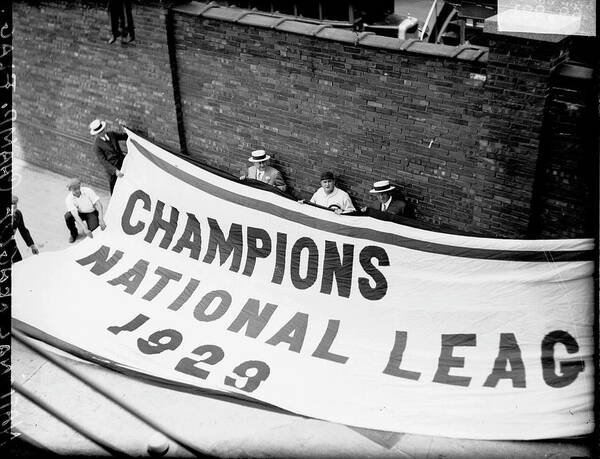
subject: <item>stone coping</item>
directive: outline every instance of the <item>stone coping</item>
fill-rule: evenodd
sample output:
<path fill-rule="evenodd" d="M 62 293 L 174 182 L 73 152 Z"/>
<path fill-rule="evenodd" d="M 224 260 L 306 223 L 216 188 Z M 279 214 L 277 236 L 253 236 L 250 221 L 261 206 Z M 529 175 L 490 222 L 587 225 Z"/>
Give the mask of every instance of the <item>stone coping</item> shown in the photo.
<path fill-rule="evenodd" d="M 383 49 L 393 51 L 442 57 L 466 61 L 485 63 L 488 57 L 488 47 L 469 45 L 453 46 L 429 43 L 414 39 L 401 40 L 396 38 L 377 35 L 370 32 L 359 33 L 326 22 L 278 14 L 218 5 L 216 4 L 192 1 L 181 5 L 173 6 L 172 10 L 178 13 L 252 26 L 273 29 L 284 32 L 316 37 L 322 39 L 372 48 Z"/>

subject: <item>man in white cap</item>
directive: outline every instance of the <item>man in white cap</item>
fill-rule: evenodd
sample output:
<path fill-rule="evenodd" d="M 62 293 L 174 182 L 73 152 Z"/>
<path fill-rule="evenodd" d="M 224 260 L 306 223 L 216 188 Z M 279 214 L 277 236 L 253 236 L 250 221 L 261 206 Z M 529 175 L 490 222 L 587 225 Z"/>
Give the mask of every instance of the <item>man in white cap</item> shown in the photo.
<path fill-rule="evenodd" d="M 266 154 L 265 150 L 256 150 L 251 153 L 251 157 L 247 160 L 254 164 L 248 168 L 247 175 L 243 175 L 239 178 L 243 180 L 247 178 L 258 180 L 271 185 L 277 188 L 283 192 L 285 192 L 287 187 L 280 172 L 276 169 L 267 164 L 271 156 Z"/>
<path fill-rule="evenodd" d="M 331 209 L 338 214 L 354 212 L 355 208 L 348 193 L 336 187 L 333 172 L 328 171 L 321 174 L 320 179 L 320 183 L 321 187 L 315 192 L 311 198 L 310 202 L 317 205 Z"/>
<path fill-rule="evenodd" d="M 74 243 L 78 236 L 78 229 L 76 223 L 82 228 L 85 235 L 89 237 L 93 238 L 92 231 L 94 231 L 99 225 L 102 231 L 107 227 L 103 218 L 103 208 L 100 199 L 92 189 L 87 187 L 82 187 L 80 179 L 74 178 L 67 185 L 69 193 L 65 199 L 65 203 L 67 210 L 65 214 L 65 222 L 70 234 L 69 242 Z"/>
<path fill-rule="evenodd" d="M 377 197 L 379 204 L 377 210 L 395 215 L 399 215 L 411 218 L 415 218 L 410 209 L 410 207 L 405 200 L 400 197 L 396 197 L 392 196 L 391 192 L 396 187 L 390 184 L 389 180 L 382 180 L 374 183 L 372 188 L 369 192 Z M 368 209 L 364 206 L 361 210 L 364 212 Z"/>
<path fill-rule="evenodd" d="M 125 156 L 118 142 L 127 139 L 127 134 L 110 131 L 106 131 L 106 122 L 102 120 L 96 119 L 90 123 L 89 127 L 91 135 L 95 136 L 94 149 L 96 156 L 108 175 L 110 192 L 112 194 L 117 178 L 125 175 L 120 171 Z"/>

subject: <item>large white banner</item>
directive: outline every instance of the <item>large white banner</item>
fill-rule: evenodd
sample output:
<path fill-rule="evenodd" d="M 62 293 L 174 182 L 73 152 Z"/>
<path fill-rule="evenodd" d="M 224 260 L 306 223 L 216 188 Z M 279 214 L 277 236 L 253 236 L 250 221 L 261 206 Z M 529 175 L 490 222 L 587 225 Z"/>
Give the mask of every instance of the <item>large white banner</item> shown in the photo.
<path fill-rule="evenodd" d="M 581 435 L 593 432 L 593 240 L 521 241 L 466 237 L 431 232 L 365 217 L 338 215 L 218 176 L 196 167 L 129 132 L 127 157 L 107 213 L 107 228 L 67 250 L 31 257 L 13 266 L 13 323 L 28 333 L 98 363 L 141 377 L 161 380 L 175 387 L 197 387 L 244 395 L 306 416 L 372 429 L 478 439 L 536 439 Z"/>

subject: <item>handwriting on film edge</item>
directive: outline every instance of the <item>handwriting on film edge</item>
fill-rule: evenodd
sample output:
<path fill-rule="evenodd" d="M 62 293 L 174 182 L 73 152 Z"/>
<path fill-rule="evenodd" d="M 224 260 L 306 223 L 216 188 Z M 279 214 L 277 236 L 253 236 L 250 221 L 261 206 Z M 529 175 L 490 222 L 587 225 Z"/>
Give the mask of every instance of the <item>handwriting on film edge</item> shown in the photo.
<path fill-rule="evenodd" d="M 14 28 L 7 34 L 6 35 L 4 31 L 9 27 L 8 23 L 5 22 L 3 26 L 1 27 L 0 28 L 0 38 L 4 39 L 9 38 L 12 36 Z"/>
<path fill-rule="evenodd" d="M 0 406 L 0 417 L 4 418 L 1 423 L 2 429 L 0 432 L 0 439 L 6 438 L 6 440 L 0 442 L 0 447 L 5 445 L 9 441 L 21 436 L 20 432 L 15 432 L 14 428 L 23 422 L 22 419 L 15 423 L 15 419 L 19 419 L 20 414 L 16 407 L 18 404 L 19 398 L 13 396 L 15 392 L 11 389 L 10 391 L 0 396 L 1 402 L 4 402 L 7 397 L 8 401 Z"/>
<path fill-rule="evenodd" d="M 4 142 L 1 144 L 2 166 L 0 169 L 0 179 L 2 183 L 0 186 L 0 191 L 7 191 L 14 187 L 15 183 L 20 183 L 21 177 L 18 175 L 12 175 L 12 168 L 10 162 L 10 151 L 6 151 L 14 142 L 12 137 L 14 129 L 12 125 L 6 130 L 3 125 L 8 122 L 13 123 L 17 118 L 17 112 L 13 109 L 5 110 L 10 104 L 4 103 L 1 107 L 4 111 L 3 118 L 0 122 L 1 129 L 0 136 Z M 2 71 L 1 75 L 6 78 L 6 83 L 0 86 L 0 90 L 9 90 L 12 92 L 16 92 L 16 74 L 3 71 L 13 67 L 12 64 L 5 67 L 4 62 L 0 62 L 0 66 Z M 2 43 L 2 53 L 0 56 L 0 61 L 4 61 L 6 57 L 13 52 L 14 47 L 7 43 Z M 0 39 L 7 39 L 11 37 L 13 31 L 5 32 L 10 27 L 6 21 L 0 29 Z M 9 186 L 4 186 L 4 180 L 8 177 L 9 181 Z"/>

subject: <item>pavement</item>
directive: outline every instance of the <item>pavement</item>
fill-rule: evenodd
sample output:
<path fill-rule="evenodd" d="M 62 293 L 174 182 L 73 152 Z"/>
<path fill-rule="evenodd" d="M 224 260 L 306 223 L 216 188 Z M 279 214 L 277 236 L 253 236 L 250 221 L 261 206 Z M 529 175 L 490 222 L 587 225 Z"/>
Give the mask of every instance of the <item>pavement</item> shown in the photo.
<path fill-rule="evenodd" d="M 537 441 L 525 442 L 464 440 L 361 429 L 281 412 L 223 396 L 208 396 L 186 393 L 140 381 L 75 358 L 47 345 L 42 346 L 69 367 L 81 372 L 113 395 L 157 422 L 166 432 L 183 438 L 187 444 L 209 456 L 228 457 L 354 457 L 445 458 L 481 457 L 490 458 L 548 458 L 591 457 L 591 451 L 584 441 Z M 116 449 L 135 456 L 147 456 L 147 445 L 156 431 L 13 339 L 12 346 L 12 380 L 20 384 L 68 418 L 82 425 Z M 59 250 L 69 247 L 68 232 L 63 220 L 67 178 L 16 159 L 13 163 L 14 186 L 25 221 L 41 252 Z M 18 457 L 32 457 L 43 451 L 67 455 L 103 456 L 106 452 L 19 394 L 12 394 L 12 424 L 19 437 L 11 442 L 12 453 Z M 166 457 L 188 457 L 193 456 L 182 447 L 171 442 Z M 18 235 L 17 242 L 24 257 L 33 256 Z M 106 209 L 110 197 L 106 191 L 96 189 Z"/>
<path fill-rule="evenodd" d="M 66 187 L 70 177 L 66 177 L 29 164 L 19 159 L 13 158 L 13 194 L 19 197 L 18 208 L 22 211 L 25 223 L 29 230 L 40 251 L 54 251 L 66 248 L 70 245 L 68 241 L 69 233 L 65 225 L 64 216 L 66 210 L 65 201 L 68 191 Z M 32 256 L 31 251 L 26 246 L 20 236 L 17 236 L 17 244 L 21 253 L 24 258 Z M 110 197 L 107 190 L 94 188 L 106 210 Z M 81 185 L 86 186 L 85 181 Z"/>

